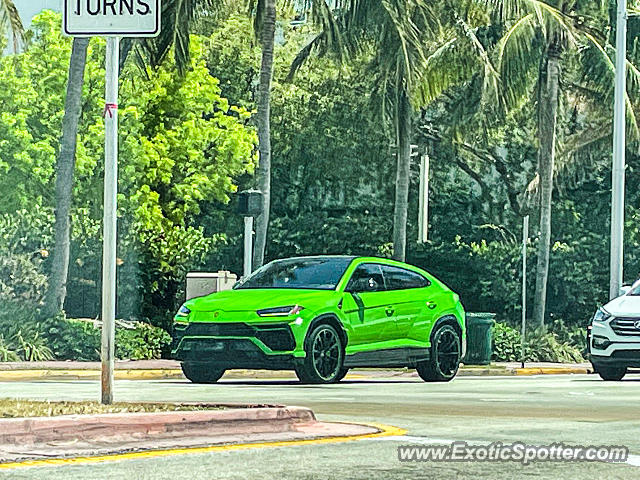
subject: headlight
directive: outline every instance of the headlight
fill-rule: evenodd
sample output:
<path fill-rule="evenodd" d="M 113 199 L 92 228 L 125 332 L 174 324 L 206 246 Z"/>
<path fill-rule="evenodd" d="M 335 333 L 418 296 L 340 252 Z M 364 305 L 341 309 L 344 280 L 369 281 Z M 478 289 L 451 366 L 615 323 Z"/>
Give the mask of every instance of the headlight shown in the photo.
<path fill-rule="evenodd" d="M 271 308 L 263 309 L 257 311 L 257 314 L 262 317 L 286 317 L 291 315 L 295 315 L 302 311 L 304 307 L 297 305 L 287 306 Z"/>
<path fill-rule="evenodd" d="M 609 320 L 609 319 L 613 316 L 602 307 L 598 309 L 593 318 L 594 323 L 595 322 L 605 322 Z"/>
<path fill-rule="evenodd" d="M 184 305 L 182 305 L 176 315 L 176 316 L 181 317 L 188 317 L 191 312 L 189 308 L 188 308 Z"/>

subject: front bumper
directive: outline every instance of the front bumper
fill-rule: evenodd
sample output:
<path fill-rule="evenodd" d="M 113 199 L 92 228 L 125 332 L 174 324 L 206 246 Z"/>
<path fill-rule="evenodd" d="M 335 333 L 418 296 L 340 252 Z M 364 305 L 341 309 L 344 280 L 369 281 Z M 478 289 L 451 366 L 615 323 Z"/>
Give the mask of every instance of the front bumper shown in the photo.
<path fill-rule="evenodd" d="M 192 322 L 183 327 L 174 327 L 172 349 L 172 355 L 175 359 L 197 363 L 205 363 L 226 369 L 236 368 L 283 369 L 293 368 L 294 363 L 294 351 L 296 347 L 296 340 L 290 327 L 287 323 L 267 324 L 253 324 L 238 322 L 231 323 L 199 322 Z"/>
<path fill-rule="evenodd" d="M 590 360 L 596 370 L 598 366 L 605 366 L 635 368 L 640 368 L 640 335 L 630 330 L 623 334 L 620 328 L 614 330 L 611 325 L 611 321 L 602 323 L 594 322 L 587 336 L 588 344 L 588 349 Z"/>

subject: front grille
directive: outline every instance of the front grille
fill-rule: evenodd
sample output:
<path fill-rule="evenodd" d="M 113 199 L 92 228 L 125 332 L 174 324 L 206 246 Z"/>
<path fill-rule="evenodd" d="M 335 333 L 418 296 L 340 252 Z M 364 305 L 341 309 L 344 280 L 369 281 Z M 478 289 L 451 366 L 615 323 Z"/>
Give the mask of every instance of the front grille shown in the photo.
<path fill-rule="evenodd" d="M 610 324 L 612 329 L 617 335 L 628 336 L 636 336 L 640 337 L 640 329 L 636 328 L 635 325 L 636 322 L 640 321 L 640 317 L 617 317 L 612 320 Z"/>
<path fill-rule="evenodd" d="M 640 359 L 640 350 L 617 350 L 612 353 L 611 358 L 629 360 L 636 360 Z"/>
<path fill-rule="evenodd" d="M 295 340 L 288 324 L 267 324 L 255 325 L 243 323 L 198 323 L 194 322 L 189 324 L 185 329 L 174 329 L 174 335 L 176 338 L 176 346 L 180 338 L 187 336 L 244 337 L 255 337 L 272 350 L 277 351 L 290 351 L 295 349 Z"/>

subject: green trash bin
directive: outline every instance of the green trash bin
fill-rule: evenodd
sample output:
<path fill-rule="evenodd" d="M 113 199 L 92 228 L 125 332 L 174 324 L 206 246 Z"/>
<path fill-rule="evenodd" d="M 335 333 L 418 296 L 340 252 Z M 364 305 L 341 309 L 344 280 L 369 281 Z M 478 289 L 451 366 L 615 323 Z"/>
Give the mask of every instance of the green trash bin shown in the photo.
<path fill-rule="evenodd" d="M 495 322 L 494 318 L 497 315 L 493 313 L 466 313 L 467 351 L 462 363 L 469 365 L 486 365 L 490 364 L 492 352 L 492 328 Z"/>

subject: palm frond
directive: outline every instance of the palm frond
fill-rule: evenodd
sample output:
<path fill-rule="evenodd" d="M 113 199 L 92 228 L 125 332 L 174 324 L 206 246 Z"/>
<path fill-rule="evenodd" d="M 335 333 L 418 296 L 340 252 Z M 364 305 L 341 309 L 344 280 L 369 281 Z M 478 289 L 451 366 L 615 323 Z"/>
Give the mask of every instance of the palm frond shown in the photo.
<path fill-rule="evenodd" d="M 530 91 L 536 76 L 534 72 L 538 65 L 538 60 L 541 49 L 537 26 L 537 16 L 533 12 L 524 16 L 515 23 L 511 27 L 499 41 L 497 47 L 497 63 L 501 78 L 502 96 L 507 107 L 512 107 Z"/>
<path fill-rule="evenodd" d="M 129 39 L 125 41 L 122 48 L 128 51 L 129 47 L 126 42 L 133 42 L 139 49 L 140 58 L 144 58 L 146 63 L 153 68 L 161 64 L 172 49 L 176 66 L 180 72 L 184 73 L 189 66 L 191 61 L 189 48 L 190 44 L 190 34 L 198 19 L 211 12 L 219 11 L 224 5 L 225 0 L 163 0 L 162 5 L 162 28 L 159 35 L 154 38 L 134 40 Z"/>
<path fill-rule="evenodd" d="M 597 75 L 597 83 L 600 85 L 608 85 L 608 87 L 604 87 L 608 90 L 609 98 L 613 98 L 613 89 L 615 74 L 615 64 L 611 57 L 607 52 L 606 48 L 601 45 L 593 36 L 586 34 L 585 36 L 600 55 L 601 65 L 605 68 L 599 69 L 592 68 L 586 71 L 587 76 L 589 73 Z M 629 89 L 633 92 L 636 97 L 640 92 L 640 72 L 632 63 L 627 60 L 628 83 L 625 95 L 625 102 L 627 114 L 627 121 L 630 128 L 630 133 L 633 140 L 640 140 L 640 130 L 635 112 L 629 96 Z M 613 51 L 613 46 L 609 46 Z"/>
<path fill-rule="evenodd" d="M 0 0 L 0 25 L 10 28 L 12 39 L 14 52 L 19 52 L 21 44 L 24 44 L 25 38 L 25 30 L 18 11 L 14 4 L 13 0 Z"/>

